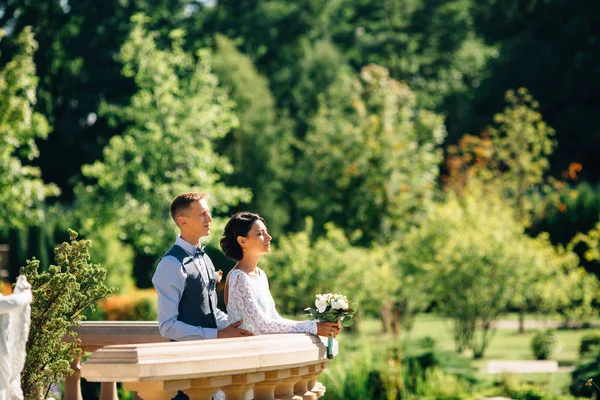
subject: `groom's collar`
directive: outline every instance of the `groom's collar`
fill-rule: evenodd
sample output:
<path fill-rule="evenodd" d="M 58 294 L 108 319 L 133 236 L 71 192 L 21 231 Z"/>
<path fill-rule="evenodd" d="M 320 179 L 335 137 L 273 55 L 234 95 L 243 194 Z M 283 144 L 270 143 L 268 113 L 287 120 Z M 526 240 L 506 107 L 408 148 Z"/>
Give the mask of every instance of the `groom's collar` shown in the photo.
<path fill-rule="evenodd" d="M 195 254 L 196 248 L 198 246 L 193 245 L 186 241 L 179 235 L 178 234 L 177 240 L 176 238 L 175 244 L 179 246 L 185 250 L 188 254 L 193 255 Z"/>

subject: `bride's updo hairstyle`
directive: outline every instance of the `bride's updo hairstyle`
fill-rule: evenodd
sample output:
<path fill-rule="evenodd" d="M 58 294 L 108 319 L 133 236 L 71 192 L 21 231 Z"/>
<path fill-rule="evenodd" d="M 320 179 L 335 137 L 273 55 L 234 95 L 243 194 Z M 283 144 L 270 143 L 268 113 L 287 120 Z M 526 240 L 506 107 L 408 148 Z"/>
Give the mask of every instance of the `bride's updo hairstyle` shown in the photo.
<path fill-rule="evenodd" d="M 243 258 L 243 251 L 237 240 L 238 236 L 246 237 L 251 229 L 255 221 L 259 220 L 266 224 L 264 219 L 260 215 L 248 212 L 239 212 L 232 216 L 225 227 L 223 235 L 220 241 L 220 245 L 224 253 L 228 258 L 239 261 Z"/>

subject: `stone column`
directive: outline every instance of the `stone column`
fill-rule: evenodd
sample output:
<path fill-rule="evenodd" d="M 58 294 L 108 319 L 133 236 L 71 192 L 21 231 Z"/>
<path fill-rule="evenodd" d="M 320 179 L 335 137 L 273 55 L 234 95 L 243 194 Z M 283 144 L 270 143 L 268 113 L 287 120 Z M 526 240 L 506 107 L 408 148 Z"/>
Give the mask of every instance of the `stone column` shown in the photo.
<path fill-rule="evenodd" d="M 124 383 L 124 388 L 128 390 L 135 391 L 140 398 L 144 400 L 171 400 L 177 394 L 177 390 L 171 390 L 171 388 L 165 388 L 165 382 L 159 381 L 155 382 L 128 382 Z"/>
<path fill-rule="evenodd" d="M 312 365 L 313 371 L 309 374 L 310 378 L 308 382 L 308 387 L 310 391 L 314 393 L 319 398 L 323 396 L 326 390 L 325 386 L 318 382 L 317 381 L 318 376 L 320 375 L 321 371 L 325 369 L 326 362 L 321 362 L 323 363 Z"/>
<path fill-rule="evenodd" d="M 101 384 L 100 391 L 99 400 L 118 400 L 117 387 L 116 382 L 102 382 Z"/>
<path fill-rule="evenodd" d="M 302 375 L 308 372 L 308 367 L 290 368 L 290 377 L 284 379 L 280 385 L 276 387 L 275 392 L 275 397 L 279 400 L 303 400 L 301 396 L 296 395 L 294 392 L 294 388 L 297 383 L 301 379 L 301 375 Z"/>
<path fill-rule="evenodd" d="M 220 376 L 218 377 L 200 378 L 168 381 L 165 381 L 163 388 L 166 391 L 176 391 L 180 390 L 186 394 L 192 400 L 211 400 L 213 396 L 217 393 L 222 386 L 231 385 L 232 383 L 232 376 Z"/>
<path fill-rule="evenodd" d="M 65 377 L 65 385 L 64 400 L 82 400 L 81 387 L 81 375 L 80 364 L 81 356 L 71 362 L 71 367 L 74 371 L 72 375 Z"/>
<path fill-rule="evenodd" d="M 256 383 L 254 387 L 254 393 L 253 400 L 277 400 L 275 396 L 275 388 L 282 383 L 283 379 L 290 377 L 291 373 L 289 369 L 282 370 L 278 370 L 265 372 L 265 380 Z"/>
<path fill-rule="evenodd" d="M 300 380 L 294 385 L 294 394 L 298 396 L 304 400 L 317 400 L 317 395 L 311 391 L 309 389 L 308 385 L 310 380 L 312 379 L 315 368 L 313 364 L 312 366 L 305 367 L 306 369 L 302 375 L 301 373 Z"/>
<path fill-rule="evenodd" d="M 232 378 L 232 384 L 225 386 L 221 388 L 226 396 L 226 400 L 246 400 L 249 391 L 253 388 L 255 383 L 265 380 L 265 373 L 261 372 L 259 373 L 254 373 L 235 375 Z"/>

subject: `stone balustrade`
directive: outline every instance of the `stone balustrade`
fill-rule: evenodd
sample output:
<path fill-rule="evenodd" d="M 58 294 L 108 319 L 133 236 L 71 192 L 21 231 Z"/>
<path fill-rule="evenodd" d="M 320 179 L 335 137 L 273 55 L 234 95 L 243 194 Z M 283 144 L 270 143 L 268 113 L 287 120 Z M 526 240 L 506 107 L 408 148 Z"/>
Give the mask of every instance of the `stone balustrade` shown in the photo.
<path fill-rule="evenodd" d="M 84 350 L 93 352 L 72 377 L 66 380 L 65 400 L 80 400 L 79 375 L 89 381 L 102 383 L 100 400 L 117 399 L 115 382 L 123 382 L 126 389 L 135 391 L 140 399 L 172 399 L 179 389 L 183 391 L 192 399 L 210 399 L 217 391 L 222 390 L 227 399 L 246 399 L 248 392 L 252 391 L 254 400 L 290 399 L 297 400 L 316 399 L 324 395 L 325 387 L 316 380 L 326 365 L 326 338 L 303 334 L 268 335 L 243 338 L 177 342 L 166 342 L 158 333 L 156 322 L 138 323 L 90 322 L 77 329 Z M 337 341 L 333 352 L 337 355 Z"/>

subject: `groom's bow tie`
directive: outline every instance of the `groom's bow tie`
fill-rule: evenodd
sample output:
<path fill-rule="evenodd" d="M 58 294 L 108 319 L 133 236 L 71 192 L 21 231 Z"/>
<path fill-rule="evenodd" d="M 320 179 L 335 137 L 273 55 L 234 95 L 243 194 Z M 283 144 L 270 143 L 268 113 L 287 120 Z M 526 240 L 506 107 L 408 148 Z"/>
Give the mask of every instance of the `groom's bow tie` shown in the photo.
<path fill-rule="evenodd" d="M 205 247 L 203 246 L 201 247 L 195 247 L 195 254 L 193 254 L 197 257 L 203 257 L 203 256 L 205 253 Z"/>

